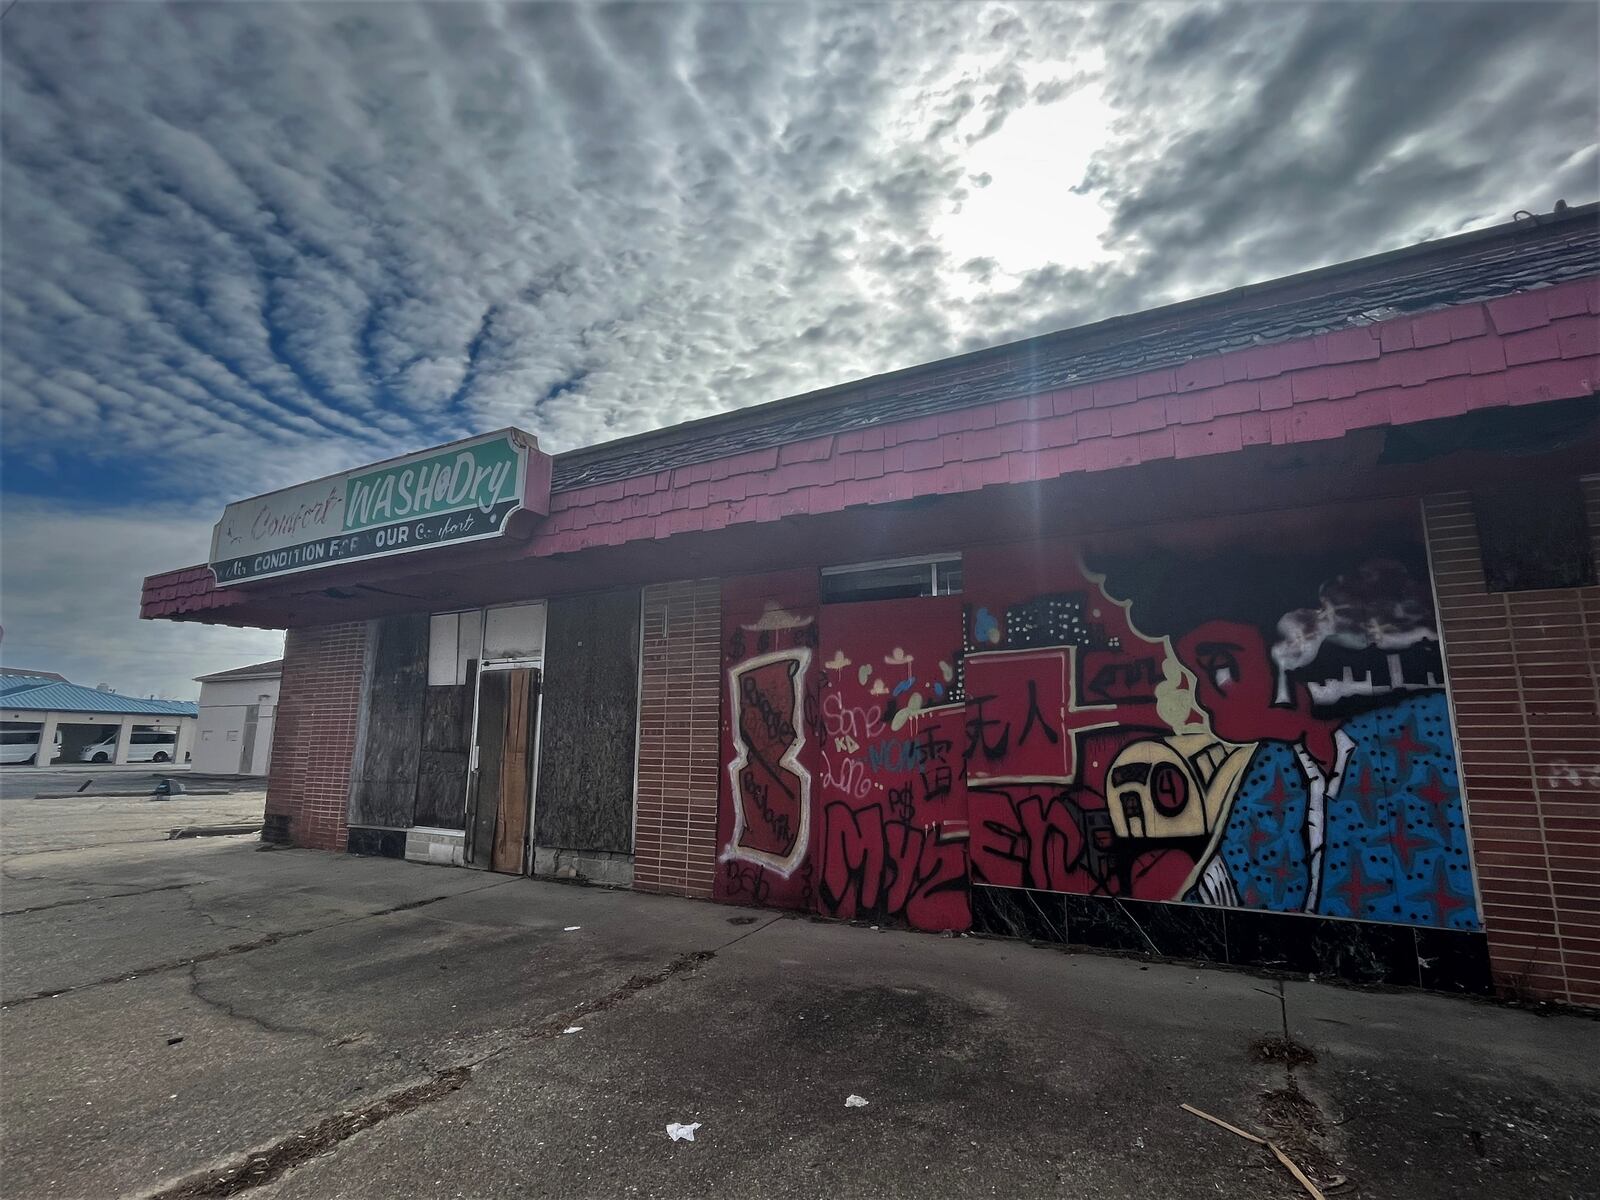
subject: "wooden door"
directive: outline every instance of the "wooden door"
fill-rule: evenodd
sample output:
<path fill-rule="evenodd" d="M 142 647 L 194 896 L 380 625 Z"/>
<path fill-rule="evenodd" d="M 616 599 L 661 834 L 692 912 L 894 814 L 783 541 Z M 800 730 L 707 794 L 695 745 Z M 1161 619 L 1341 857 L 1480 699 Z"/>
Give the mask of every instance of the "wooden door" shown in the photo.
<path fill-rule="evenodd" d="M 528 826 L 534 726 L 537 706 L 536 670 L 517 669 L 506 673 L 509 677 L 501 755 L 497 818 L 491 863 L 492 871 L 521 874 Z"/>
<path fill-rule="evenodd" d="M 476 780 L 473 799 L 471 864 L 504 873 L 522 873 L 529 823 L 534 742 L 539 694 L 539 673 L 535 668 L 483 671 L 479 677 Z"/>

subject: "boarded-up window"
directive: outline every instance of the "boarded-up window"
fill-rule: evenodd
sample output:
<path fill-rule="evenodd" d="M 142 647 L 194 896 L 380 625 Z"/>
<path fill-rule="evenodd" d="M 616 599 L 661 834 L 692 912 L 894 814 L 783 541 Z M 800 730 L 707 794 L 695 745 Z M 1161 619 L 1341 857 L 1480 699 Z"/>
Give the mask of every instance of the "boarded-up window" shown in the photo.
<path fill-rule="evenodd" d="M 549 652 L 545 663 L 538 787 L 535 802 L 535 844 L 542 849 L 631 853 L 637 716 L 640 592 L 631 589 L 551 601 Z"/>
<path fill-rule="evenodd" d="M 421 747 L 429 653 L 430 619 L 424 615 L 387 617 L 376 622 L 371 650 L 370 673 L 364 701 L 366 708 L 359 760 L 355 767 L 349 815 L 349 824 L 401 828 L 412 825 Z"/>

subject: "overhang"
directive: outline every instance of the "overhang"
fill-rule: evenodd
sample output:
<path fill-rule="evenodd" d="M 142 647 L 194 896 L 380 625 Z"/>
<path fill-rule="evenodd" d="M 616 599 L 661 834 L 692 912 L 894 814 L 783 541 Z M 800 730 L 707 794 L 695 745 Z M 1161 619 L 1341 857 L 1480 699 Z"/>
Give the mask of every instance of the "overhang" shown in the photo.
<path fill-rule="evenodd" d="M 1594 451 L 1594 399 L 1600 380 L 1600 238 L 1594 205 L 1559 218 L 1517 224 L 1001 348 L 557 457 L 549 516 L 525 543 L 329 568 L 275 585 L 219 589 L 204 566 L 148 578 L 141 615 L 283 628 L 376 613 L 555 594 L 616 583 L 750 569 L 820 537 L 837 561 L 970 530 L 1021 536 L 1046 512 L 1052 528 L 1345 498 L 1413 494 L 1538 467 L 1582 470 Z M 1515 460 L 1503 453 L 1522 428 L 1533 440 Z M 1412 454 L 1397 453 L 1414 426 Z"/>

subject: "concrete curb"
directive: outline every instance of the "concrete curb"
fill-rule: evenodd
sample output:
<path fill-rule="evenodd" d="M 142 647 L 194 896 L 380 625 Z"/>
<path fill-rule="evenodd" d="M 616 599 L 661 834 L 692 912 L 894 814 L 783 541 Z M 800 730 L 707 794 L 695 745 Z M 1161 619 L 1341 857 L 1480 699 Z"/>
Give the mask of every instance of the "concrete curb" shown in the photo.
<path fill-rule="evenodd" d="M 96 791 L 92 790 L 60 792 L 46 792 L 36 793 L 33 798 L 38 799 L 107 798 L 177 799 L 186 796 L 210 796 L 234 794 L 235 789 L 225 788 L 185 788 L 183 792 L 169 795 L 155 793 L 149 789 L 138 791 Z"/>
<path fill-rule="evenodd" d="M 230 836 L 259 833 L 263 827 L 261 822 L 204 826 L 185 826 L 172 829 L 168 835 L 168 840 L 222 836 Z"/>

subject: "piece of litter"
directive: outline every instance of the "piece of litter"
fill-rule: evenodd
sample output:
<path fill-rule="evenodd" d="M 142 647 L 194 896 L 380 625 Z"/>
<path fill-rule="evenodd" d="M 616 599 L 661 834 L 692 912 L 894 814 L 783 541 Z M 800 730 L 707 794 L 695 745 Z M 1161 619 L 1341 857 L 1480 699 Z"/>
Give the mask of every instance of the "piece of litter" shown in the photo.
<path fill-rule="evenodd" d="M 695 1141 L 695 1131 L 701 1127 L 701 1123 L 697 1122 L 684 1124 L 674 1122 L 667 1125 L 666 1129 L 670 1139 L 675 1142 L 681 1140 L 692 1142 Z"/>
<path fill-rule="evenodd" d="M 570 1026 L 562 1030 L 562 1034 L 574 1034 L 582 1031 L 583 1027 L 579 1026 Z"/>
<path fill-rule="evenodd" d="M 856 1094 L 850 1094 L 845 1101 L 846 1108 L 856 1108 L 868 1106 L 869 1101 L 865 1098 Z"/>
<path fill-rule="evenodd" d="M 1274 1143 L 1242 1129 L 1186 1103 L 1182 1103 L 1179 1107 L 1191 1114 L 1229 1131 L 1246 1140 L 1265 1147 L 1305 1190 L 1315 1200 L 1326 1200 L 1325 1195 L 1285 1153 Z"/>
<path fill-rule="evenodd" d="M 1324 1194 L 1305 1174 L 1294 1161 L 1289 1158 L 1275 1143 L 1267 1142 L 1268 1148 L 1279 1161 L 1304 1188 L 1314 1200 L 1326 1200 Z"/>
<path fill-rule="evenodd" d="M 572 926 L 564 927 L 564 932 L 569 932 L 581 930 L 581 926 L 574 925 Z"/>
<path fill-rule="evenodd" d="M 1266 1140 L 1254 1134 L 1245 1131 L 1208 1113 L 1202 1111 L 1184 1102 L 1179 1108 L 1231 1132 L 1240 1137 L 1259 1145 L 1267 1145 Z"/>

